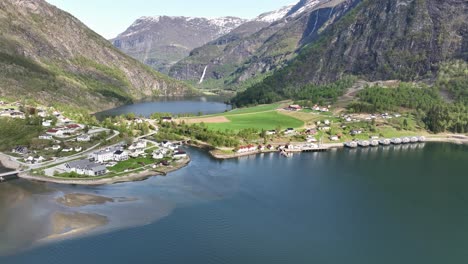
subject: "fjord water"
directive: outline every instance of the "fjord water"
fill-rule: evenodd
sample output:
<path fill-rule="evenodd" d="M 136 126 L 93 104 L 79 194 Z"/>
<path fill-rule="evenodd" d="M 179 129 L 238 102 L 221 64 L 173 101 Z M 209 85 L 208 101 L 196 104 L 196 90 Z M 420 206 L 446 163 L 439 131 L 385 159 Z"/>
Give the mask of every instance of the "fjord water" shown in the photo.
<path fill-rule="evenodd" d="M 221 97 L 210 96 L 206 97 L 199 97 L 163 98 L 157 101 L 143 102 L 127 105 L 101 112 L 96 114 L 97 118 L 102 119 L 109 116 L 116 116 L 129 113 L 133 113 L 147 117 L 156 112 L 162 113 L 181 114 L 191 114 L 196 115 L 200 113 L 205 114 L 203 115 L 210 114 L 220 113 L 227 110 L 231 110 L 231 106 L 224 103 Z"/>
<path fill-rule="evenodd" d="M 428 143 L 419 145 L 349 150 L 336 150 L 324 153 L 303 153 L 290 158 L 284 158 L 275 153 L 247 157 L 236 160 L 216 161 L 198 149 L 188 149 L 194 161 L 187 167 L 164 177 L 154 177 L 142 182 L 93 187 L 63 186 L 15 181 L 0 185 L 0 193 L 12 188 L 24 195 L 12 204 L 7 203 L 9 197 L 0 202 L 0 245 L 10 244 L 23 250 L 6 252 L 0 259 L 1 264 L 38 263 L 204 263 L 458 263 L 468 263 L 468 146 Z M 39 216 L 54 210 L 92 212 L 108 216 L 110 221 L 108 226 L 89 236 L 50 243 L 28 248 L 28 234 L 15 234 L 22 223 L 25 233 L 43 229 L 45 225 Z M 88 193 L 110 197 L 132 197 L 127 202 L 91 206 L 71 209 L 56 205 L 53 199 L 65 193 Z"/>

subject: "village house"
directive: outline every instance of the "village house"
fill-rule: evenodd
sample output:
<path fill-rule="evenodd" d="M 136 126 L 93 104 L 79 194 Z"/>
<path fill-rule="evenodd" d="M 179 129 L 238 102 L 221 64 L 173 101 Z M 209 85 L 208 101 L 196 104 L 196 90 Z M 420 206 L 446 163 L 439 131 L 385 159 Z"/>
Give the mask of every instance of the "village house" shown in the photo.
<path fill-rule="evenodd" d="M 52 136 L 63 136 L 63 131 L 58 129 L 50 129 L 46 131 L 46 133 Z"/>
<path fill-rule="evenodd" d="M 289 135 L 296 133 L 295 132 L 294 128 L 287 128 L 284 132 L 284 134 Z"/>
<path fill-rule="evenodd" d="M 275 135 L 276 134 L 276 130 L 269 130 L 264 133 L 267 135 Z"/>
<path fill-rule="evenodd" d="M 175 150 L 173 157 L 175 159 L 180 159 L 185 158 L 187 157 L 187 153 L 184 151 L 180 149 L 176 151 Z"/>
<path fill-rule="evenodd" d="M 37 112 L 37 116 L 44 118 L 47 117 L 47 112 L 41 109 L 40 108 Z"/>
<path fill-rule="evenodd" d="M 10 114 L 10 115 L 12 118 L 16 118 L 25 119 L 25 114 L 23 112 L 17 111 L 12 111 Z"/>
<path fill-rule="evenodd" d="M 143 140 L 140 140 L 135 142 L 131 145 L 130 145 L 128 149 L 131 150 L 141 150 L 146 148 L 147 146 L 147 142 Z"/>
<path fill-rule="evenodd" d="M 37 157 L 30 156 L 24 160 L 27 161 L 25 162 L 32 164 L 40 163 L 46 160 L 45 159 L 45 158 L 41 156 L 35 156 Z"/>
<path fill-rule="evenodd" d="M 67 163 L 66 166 L 68 172 L 74 172 L 80 175 L 93 176 L 101 176 L 106 174 L 107 170 L 105 166 L 91 161 L 86 159 L 82 160 L 80 160 Z"/>
<path fill-rule="evenodd" d="M 74 150 L 74 148 L 72 147 L 68 148 L 64 148 L 63 147 L 62 152 L 73 152 Z"/>
<path fill-rule="evenodd" d="M 127 152 L 123 150 L 118 150 L 114 152 L 113 157 L 114 161 L 125 161 L 129 159 L 129 156 Z"/>
<path fill-rule="evenodd" d="M 274 147 L 272 145 L 268 145 L 267 148 L 269 150 L 274 150 Z"/>
<path fill-rule="evenodd" d="M 64 133 L 72 134 L 77 132 L 78 131 L 82 129 L 82 127 L 80 125 L 76 124 L 72 124 L 68 125 L 64 128 L 62 129 Z"/>
<path fill-rule="evenodd" d="M 46 120 L 42 122 L 42 126 L 46 127 L 50 127 L 52 125 L 52 121 L 50 120 Z"/>
<path fill-rule="evenodd" d="M 75 139 L 79 142 L 87 142 L 91 141 L 91 135 L 87 134 L 83 134 L 79 136 Z"/>
<path fill-rule="evenodd" d="M 168 141 L 162 141 L 160 144 L 161 147 L 167 148 L 172 145 L 172 143 Z"/>
<path fill-rule="evenodd" d="M 316 135 L 317 134 L 317 130 L 315 129 L 307 129 L 305 132 L 306 135 Z"/>
<path fill-rule="evenodd" d="M 39 138 L 39 139 L 46 140 L 51 140 L 53 139 L 52 135 L 46 134 L 42 134 L 44 135 L 40 135 Z"/>
<path fill-rule="evenodd" d="M 110 148 L 103 149 L 95 152 L 90 155 L 90 159 L 92 159 L 96 162 L 103 163 L 109 161 L 113 161 L 114 159 L 114 153 L 119 150 L 122 150 L 121 147 L 108 147 Z"/>
<path fill-rule="evenodd" d="M 61 146 L 59 145 L 54 145 L 53 147 L 52 145 L 52 150 L 55 150 L 56 151 L 61 149 Z"/>
<path fill-rule="evenodd" d="M 350 134 L 353 136 L 360 134 L 362 134 L 363 131 L 361 130 L 351 130 Z"/>
<path fill-rule="evenodd" d="M 155 159 L 163 159 L 164 157 L 163 153 L 159 151 L 154 151 L 152 156 L 154 160 Z"/>
<path fill-rule="evenodd" d="M 320 127 L 319 130 L 324 131 L 330 131 L 331 129 L 331 127 L 327 126 L 323 126 L 325 127 Z"/>
<path fill-rule="evenodd" d="M 298 111 L 302 110 L 302 107 L 299 105 L 289 105 L 286 109 L 286 110 L 291 111 Z"/>
<path fill-rule="evenodd" d="M 75 147 L 75 151 L 78 152 L 82 151 L 82 147 L 81 146 L 79 147 Z"/>
<path fill-rule="evenodd" d="M 332 141 L 339 141 L 339 137 L 337 135 L 333 135 L 332 137 L 331 135 L 329 139 Z"/>

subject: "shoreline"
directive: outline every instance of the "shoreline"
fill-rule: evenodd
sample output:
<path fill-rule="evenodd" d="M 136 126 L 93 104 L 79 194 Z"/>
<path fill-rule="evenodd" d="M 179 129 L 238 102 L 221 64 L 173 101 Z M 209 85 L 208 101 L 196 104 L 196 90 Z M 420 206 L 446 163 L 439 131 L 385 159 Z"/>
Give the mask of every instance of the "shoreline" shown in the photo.
<path fill-rule="evenodd" d="M 235 159 L 237 158 L 256 155 L 267 153 L 274 153 L 279 151 L 276 149 L 271 150 L 255 151 L 243 153 L 234 153 L 230 154 L 224 153 L 216 153 L 220 149 L 216 149 L 206 144 L 202 146 L 191 145 L 191 146 L 200 148 L 208 151 L 208 152 L 213 158 L 221 160 Z M 460 135 L 448 135 L 445 137 L 426 137 L 426 141 L 421 143 L 447 143 L 461 145 L 468 145 L 468 136 Z M 328 150 L 333 149 L 338 149 L 345 148 L 344 143 L 325 143 L 321 145 L 321 148 Z M 289 144 L 295 144 L 288 141 L 288 143 L 275 143 L 274 146 L 284 145 Z M 290 152 L 295 152 L 294 150 Z"/>
<path fill-rule="evenodd" d="M 191 161 L 190 156 L 171 168 L 166 168 L 163 170 L 152 170 L 148 169 L 138 173 L 131 173 L 127 175 L 96 179 L 67 179 L 42 176 L 37 176 L 31 175 L 27 172 L 19 172 L 18 178 L 34 181 L 71 185 L 84 185 L 91 186 L 106 185 L 129 182 L 141 181 L 156 176 L 164 176 L 170 173 L 186 167 Z M 233 159 L 261 154 L 278 152 L 278 149 L 257 151 L 242 153 L 220 153 L 218 152 L 223 151 L 203 142 L 199 142 L 199 144 L 186 144 L 190 146 L 207 151 L 211 157 L 220 160 L 224 160 Z M 449 134 L 444 136 L 427 136 L 425 142 L 444 143 L 463 145 L 468 145 L 468 136 L 453 134 Z M 16 170 L 20 168 L 20 164 L 13 161 L 6 155 L 0 152 L 0 165 L 1 165 L 8 169 Z M 321 148 L 326 150 L 343 148 L 345 147 L 343 143 L 326 143 L 321 145 Z M 292 142 L 286 143 L 275 143 L 274 146 L 289 144 Z"/>
<path fill-rule="evenodd" d="M 59 184 L 74 185 L 95 186 L 116 184 L 120 183 L 133 182 L 145 180 L 152 177 L 159 176 L 164 176 L 171 172 L 176 171 L 185 167 L 191 162 L 191 158 L 189 157 L 180 162 L 175 166 L 166 170 L 155 171 L 148 169 L 138 173 L 132 173 L 127 175 L 98 179 L 69 179 L 57 178 L 42 176 L 34 176 L 24 172 L 19 173 L 18 177 L 22 179 L 34 181 L 53 183 Z"/>

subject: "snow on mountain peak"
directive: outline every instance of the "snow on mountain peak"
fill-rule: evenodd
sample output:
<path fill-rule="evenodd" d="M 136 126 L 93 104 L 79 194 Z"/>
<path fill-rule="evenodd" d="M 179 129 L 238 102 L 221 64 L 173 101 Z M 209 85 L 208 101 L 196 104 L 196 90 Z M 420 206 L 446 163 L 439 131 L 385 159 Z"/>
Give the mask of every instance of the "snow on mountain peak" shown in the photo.
<path fill-rule="evenodd" d="M 256 21 L 260 21 L 265 22 L 272 23 L 281 19 L 285 17 L 288 13 L 294 6 L 295 5 L 288 5 L 290 6 L 285 6 L 280 9 L 273 11 L 264 13 L 252 20 Z"/>

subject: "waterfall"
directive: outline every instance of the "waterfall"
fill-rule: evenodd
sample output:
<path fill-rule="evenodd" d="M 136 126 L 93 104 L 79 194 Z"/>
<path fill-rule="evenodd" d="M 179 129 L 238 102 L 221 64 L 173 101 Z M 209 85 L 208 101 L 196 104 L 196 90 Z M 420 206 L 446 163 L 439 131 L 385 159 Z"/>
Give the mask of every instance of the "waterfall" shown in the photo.
<path fill-rule="evenodd" d="M 208 65 L 206 66 L 205 67 L 203 71 L 203 73 L 199 82 L 200 85 L 204 80 L 206 73 L 206 71 L 208 67 Z"/>

